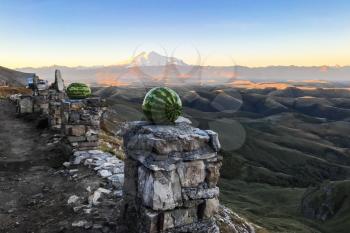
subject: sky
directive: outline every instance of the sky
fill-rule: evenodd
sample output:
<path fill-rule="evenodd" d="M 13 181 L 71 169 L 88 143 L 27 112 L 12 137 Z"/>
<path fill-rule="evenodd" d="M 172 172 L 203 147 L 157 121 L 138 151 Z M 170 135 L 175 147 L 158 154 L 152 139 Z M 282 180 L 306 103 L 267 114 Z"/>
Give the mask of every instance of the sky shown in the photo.
<path fill-rule="evenodd" d="M 247 66 L 292 65 L 304 66 L 323 65 L 350 65 L 350 1 L 344 0 L 219 0 L 147 0 L 143 1 L 129 0 L 120 1 L 115 0 L 0 0 L 0 66 L 13 68 L 24 67 L 37 67 L 54 65 L 75 66 L 94 66 L 118 64 L 143 51 L 155 51 L 161 54 L 181 58 L 187 63 L 201 65 L 220 65 L 225 66 L 238 64 Z"/>

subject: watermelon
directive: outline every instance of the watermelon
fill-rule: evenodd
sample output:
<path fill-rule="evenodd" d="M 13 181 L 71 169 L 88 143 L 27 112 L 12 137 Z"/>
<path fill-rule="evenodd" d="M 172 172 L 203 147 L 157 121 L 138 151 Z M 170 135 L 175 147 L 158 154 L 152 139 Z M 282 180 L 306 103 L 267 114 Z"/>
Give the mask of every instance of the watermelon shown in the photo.
<path fill-rule="evenodd" d="M 89 97 L 91 94 L 91 90 L 86 84 L 82 83 L 73 83 L 69 85 L 67 89 L 67 94 L 70 99 L 83 99 Z"/>
<path fill-rule="evenodd" d="M 174 123 L 177 118 L 181 115 L 182 111 L 182 103 L 180 98 L 177 93 L 173 90 L 169 88 L 165 87 L 155 87 L 148 92 L 145 97 L 143 102 L 142 109 L 144 113 L 148 120 L 154 123 L 159 124 Z"/>

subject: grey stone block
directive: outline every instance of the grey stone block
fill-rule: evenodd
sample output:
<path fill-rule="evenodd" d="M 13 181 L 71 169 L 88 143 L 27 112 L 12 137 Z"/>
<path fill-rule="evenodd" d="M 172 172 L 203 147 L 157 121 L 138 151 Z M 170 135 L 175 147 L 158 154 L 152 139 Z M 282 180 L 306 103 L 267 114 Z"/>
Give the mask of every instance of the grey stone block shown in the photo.
<path fill-rule="evenodd" d="M 154 172 L 150 171 L 142 166 L 138 168 L 138 193 L 141 199 L 144 206 L 148 207 L 154 210 L 166 210 L 173 209 L 178 206 L 182 204 L 181 187 L 179 177 L 175 171 L 168 172 L 164 172 L 158 171 Z"/>
<path fill-rule="evenodd" d="M 209 188 L 207 189 L 201 188 L 183 188 L 182 191 L 183 198 L 186 200 L 190 200 L 205 199 L 209 199 L 214 198 L 219 196 L 219 188 L 217 187 L 213 188 Z"/>
<path fill-rule="evenodd" d="M 204 182 L 205 178 L 205 166 L 203 161 L 201 160 L 196 160 L 198 161 L 184 162 L 179 162 L 177 165 L 177 172 L 179 175 L 182 187 L 196 187 L 200 184 Z"/>

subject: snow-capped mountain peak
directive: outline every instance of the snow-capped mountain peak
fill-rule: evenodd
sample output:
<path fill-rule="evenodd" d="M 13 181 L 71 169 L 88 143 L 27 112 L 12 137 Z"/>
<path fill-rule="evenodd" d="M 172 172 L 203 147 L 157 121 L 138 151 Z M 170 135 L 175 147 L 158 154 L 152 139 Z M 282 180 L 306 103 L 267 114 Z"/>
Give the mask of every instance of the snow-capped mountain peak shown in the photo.
<path fill-rule="evenodd" d="M 188 66 L 185 62 L 180 59 L 173 57 L 169 57 L 161 55 L 153 51 L 152 51 L 148 53 L 146 52 L 142 52 L 133 58 L 129 66 L 164 66 L 168 64 L 172 64 L 182 66 Z"/>

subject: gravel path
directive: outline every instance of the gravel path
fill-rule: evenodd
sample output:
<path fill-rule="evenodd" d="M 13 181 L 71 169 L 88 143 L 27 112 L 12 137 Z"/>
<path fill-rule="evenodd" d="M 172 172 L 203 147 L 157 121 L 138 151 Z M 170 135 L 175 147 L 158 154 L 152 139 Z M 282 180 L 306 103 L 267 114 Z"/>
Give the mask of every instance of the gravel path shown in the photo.
<path fill-rule="evenodd" d="M 84 211 L 80 210 L 78 204 L 84 205 L 88 204 L 89 197 L 98 189 L 103 190 L 108 184 L 106 180 L 98 176 L 93 170 L 82 165 L 70 166 L 67 170 L 61 165 L 70 158 L 65 157 L 57 143 L 53 139 L 55 135 L 44 129 L 38 129 L 36 120 L 31 117 L 17 117 L 15 111 L 15 105 L 0 99 L 0 232 L 17 232 L 115 232 L 116 230 L 119 200 L 112 195 L 104 194 L 99 201 L 98 207 L 85 208 Z"/>

